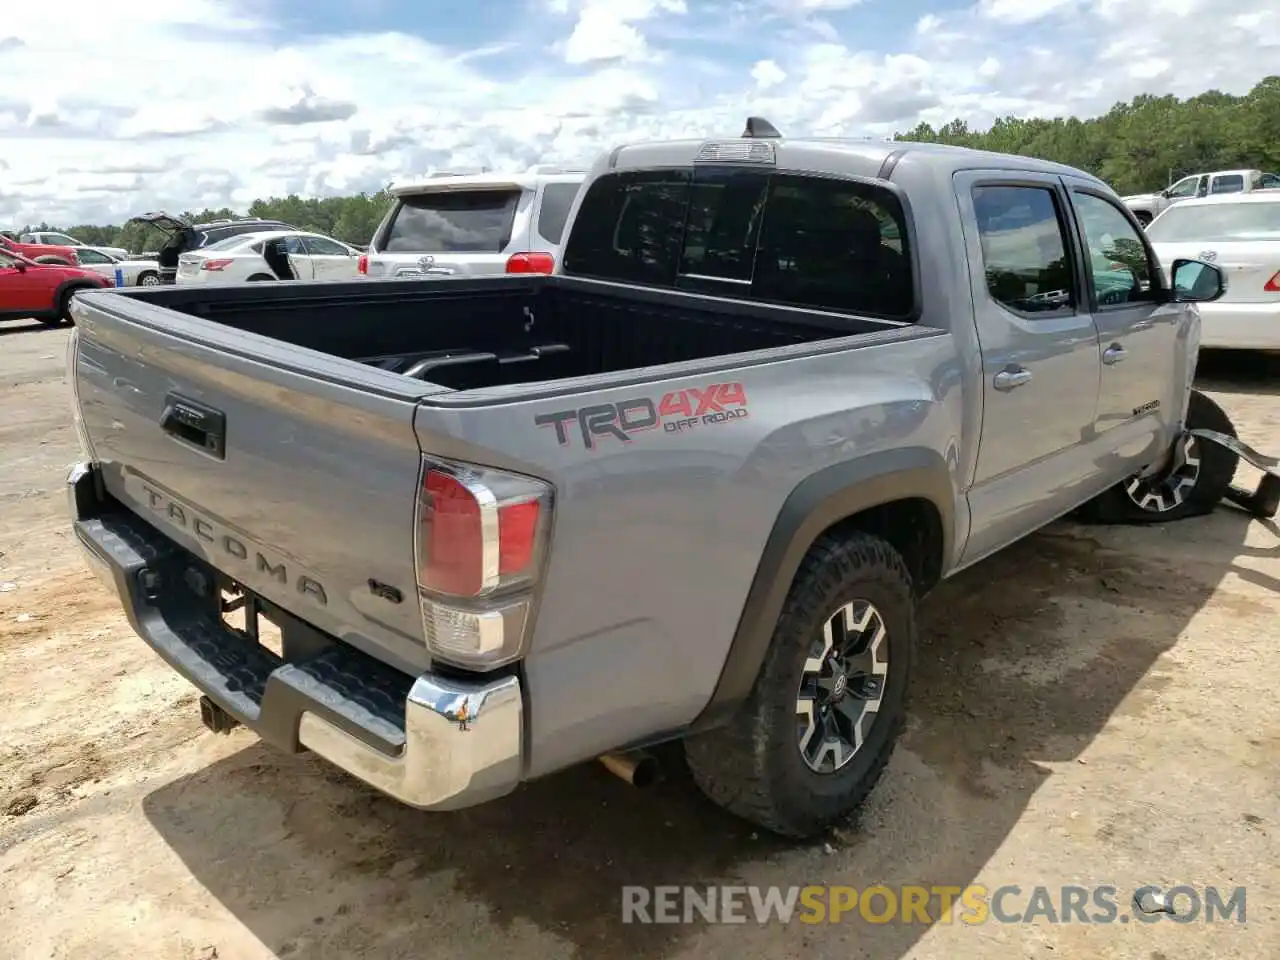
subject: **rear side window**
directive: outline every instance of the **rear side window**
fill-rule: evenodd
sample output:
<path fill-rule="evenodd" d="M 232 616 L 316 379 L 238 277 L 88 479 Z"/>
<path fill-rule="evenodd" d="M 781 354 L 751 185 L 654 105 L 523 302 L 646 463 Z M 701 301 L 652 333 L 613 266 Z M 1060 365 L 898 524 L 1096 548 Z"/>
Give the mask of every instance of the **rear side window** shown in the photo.
<path fill-rule="evenodd" d="M 564 252 L 564 269 L 568 273 L 595 278 L 692 289 L 825 310 L 900 318 L 910 316 L 914 308 L 914 285 L 904 212 L 895 194 L 881 187 L 843 179 L 707 166 L 692 173 L 686 170 L 647 171 L 605 175 L 591 183 Z"/>
<path fill-rule="evenodd" d="M 243 236 L 229 236 L 215 242 L 205 244 L 203 249 L 211 251 L 225 250 L 236 247 L 245 242 Z"/>
<path fill-rule="evenodd" d="M 537 233 L 551 243 L 560 244 L 564 229 L 571 206 L 580 188 L 580 184 L 570 183 L 548 183 L 543 188 L 542 198 L 537 225 Z"/>
<path fill-rule="evenodd" d="M 521 194 L 520 190 L 470 190 L 451 192 L 443 191 L 402 197 L 385 234 L 382 251 L 392 253 L 443 252 L 469 252 L 500 253 L 510 241 L 515 211 Z"/>
<path fill-rule="evenodd" d="M 775 176 L 766 207 L 752 292 L 764 299 L 839 311 L 895 317 L 909 316 L 914 306 L 914 289 L 903 212 L 896 195 L 884 189 L 850 181 L 796 176 Z"/>
<path fill-rule="evenodd" d="M 1216 194 L 1240 192 L 1244 190 L 1244 177 L 1240 174 L 1234 174 L 1215 177 L 1214 176 L 1209 193 Z"/>

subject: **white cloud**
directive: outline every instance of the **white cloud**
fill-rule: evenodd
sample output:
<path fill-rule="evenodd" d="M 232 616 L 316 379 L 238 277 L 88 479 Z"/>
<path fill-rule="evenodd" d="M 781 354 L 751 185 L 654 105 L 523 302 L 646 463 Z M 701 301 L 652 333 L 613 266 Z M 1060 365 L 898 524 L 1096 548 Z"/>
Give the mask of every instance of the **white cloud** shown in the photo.
<path fill-rule="evenodd" d="M 563 46 L 563 55 L 566 63 L 578 65 L 601 61 L 642 61 L 656 59 L 638 24 L 661 14 L 685 14 L 687 10 L 684 0 L 580 0 L 576 24 Z M 553 11 L 567 11 L 572 7 L 563 0 L 553 0 Z"/>
<path fill-rule="evenodd" d="M 761 60 L 754 64 L 751 71 L 751 75 L 760 91 L 777 85 L 786 79 L 787 75 L 773 60 Z"/>
<path fill-rule="evenodd" d="M 35 222 L 118 222 L 142 210 L 239 206 L 265 195 L 338 195 L 443 167 L 512 169 L 538 162 L 585 162 L 616 143 L 646 138 L 738 134 L 747 115 L 764 115 L 787 134 L 877 136 L 958 117 L 982 126 L 998 115 L 1093 115 L 1139 93 L 1245 92 L 1280 56 L 1272 0 L 971 0 L 973 6 L 902 22 L 899 33 L 862 30 L 851 0 L 538 0 L 531 30 L 493 37 L 471 51 L 449 50 L 403 32 L 300 36 L 270 18 L 283 0 L 250 6 L 248 0 L 113 0 L 110 16 L 77 18 L 57 4 L 27 4 L 0 28 L 0 228 Z"/>
<path fill-rule="evenodd" d="M 979 7 L 982 14 L 992 20 L 1008 24 L 1023 24 L 1039 20 L 1053 13 L 1071 8 L 1080 6 L 1080 0 L 980 0 Z"/>

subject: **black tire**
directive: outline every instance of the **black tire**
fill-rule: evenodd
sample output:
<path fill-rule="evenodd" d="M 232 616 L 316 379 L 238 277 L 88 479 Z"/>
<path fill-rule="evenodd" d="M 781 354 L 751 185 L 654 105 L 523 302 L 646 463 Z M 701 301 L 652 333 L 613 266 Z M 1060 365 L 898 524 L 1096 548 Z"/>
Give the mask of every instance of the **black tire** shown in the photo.
<path fill-rule="evenodd" d="M 33 262 L 45 265 L 72 266 L 70 262 L 60 257 L 54 256 L 43 256 L 35 258 Z"/>
<path fill-rule="evenodd" d="M 158 272 L 151 270 L 147 270 L 140 273 L 137 278 L 136 285 L 141 286 L 151 286 L 160 285 L 161 281 Z"/>
<path fill-rule="evenodd" d="M 734 814 L 784 837 L 806 839 L 851 816 L 882 776 L 903 726 L 916 642 L 916 619 L 911 576 L 901 556 L 886 542 L 863 532 L 823 537 L 809 550 L 795 577 L 750 696 L 726 726 L 689 737 L 683 747 L 694 782 L 708 798 Z M 804 668 L 823 647 L 824 626 L 850 604 L 856 611 L 868 605 L 877 613 L 886 633 L 881 644 L 886 668 L 879 694 L 879 706 L 852 757 L 834 771 L 815 772 L 802 754 L 808 722 L 799 720 L 803 682 L 817 674 Z M 880 656 L 871 648 L 872 661 Z"/>
<path fill-rule="evenodd" d="M 271 275 L 258 273 L 250 276 L 247 280 L 247 282 L 266 282 L 275 281 L 277 278 Z"/>
<path fill-rule="evenodd" d="M 74 322 L 70 313 L 70 307 L 71 301 L 76 292 L 88 287 L 71 287 L 62 293 L 59 300 L 57 310 L 57 317 L 42 322 L 52 326 L 71 326 Z"/>
<path fill-rule="evenodd" d="M 1144 229 L 1151 223 L 1153 216 L 1148 211 L 1138 211 L 1134 213 L 1135 218 Z"/>
<path fill-rule="evenodd" d="M 1136 478 L 1130 478 L 1111 488 L 1081 508 L 1080 518 L 1088 522 L 1108 524 L 1142 524 L 1167 522 L 1210 513 L 1225 494 L 1234 479 L 1239 459 L 1236 454 L 1216 444 L 1197 439 L 1180 437 L 1177 442 L 1186 444 L 1184 459 L 1198 459 L 1193 483 L 1176 495 L 1174 489 L 1180 476 L 1177 470 L 1164 470 L 1150 481 L 1133 486 Z M 1236 430 L 1229 417 L 1210 397 L 1194 389 L 1189 400 L 1186 424 L 1188 429 L 1206 429 L 1236 437 Z M 1145 499 L 1151 504 L 1145 508 L 1138 504 Z"/>

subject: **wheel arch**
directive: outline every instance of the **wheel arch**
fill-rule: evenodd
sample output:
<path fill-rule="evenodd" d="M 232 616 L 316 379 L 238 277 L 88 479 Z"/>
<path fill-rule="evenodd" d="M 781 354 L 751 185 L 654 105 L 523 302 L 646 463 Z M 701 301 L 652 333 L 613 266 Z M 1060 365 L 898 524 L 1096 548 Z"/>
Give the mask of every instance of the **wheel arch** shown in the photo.
<path fill-rule="evenodd" d="M 954 549 L 955 495 L 949 471 L 939 453 L 925 448 L 907 448 L 879 453 L 826 467 L 801 481 L 784 501 L 765 544 L 719 678 L 709 701 L 690 727 L 692 733 L 722 724 L 751 692 L 788 592 L 805 554 L 822 535 L 842 529 L 858 529 L 884 538 L 902 553 L 913 576 L 917 597 L 924 597 L 940 580 Z"/>
<path fill-rule="evenodd" d="M 59 312 L 65 298 L 68 298 L 78 290 L 86 290 L 99 289 L 98 285 L 84 278 L 72 278 L 61 281 L 55 289 L 51 309 L 55 313 Z"/>

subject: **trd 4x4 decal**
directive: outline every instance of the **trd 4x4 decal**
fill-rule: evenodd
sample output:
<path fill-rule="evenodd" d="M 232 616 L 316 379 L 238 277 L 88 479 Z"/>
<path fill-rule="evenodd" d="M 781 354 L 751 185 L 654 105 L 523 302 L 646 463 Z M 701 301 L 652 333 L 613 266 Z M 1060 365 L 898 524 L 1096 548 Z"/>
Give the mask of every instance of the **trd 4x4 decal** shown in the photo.
<path fill-rule="evenodd" d="M 562 447 L 570 444 L 571 428 L 576 426 L 586 450 L 594 450 L 602 438 L 611 437 L 628 444 L 635 434 L 659 428 L 668 433 L 683 432 L 700 426 L 726 423 L 748 417 L 747 400 L 743 384 L 735 382 L 722 384 L 714 383 L 703 389 L 689 388 L 664 394 L 657 402 L 649 396 L 535 415 L 534 422 L 539 427 L 554 426 L 557 441 Z"/>

